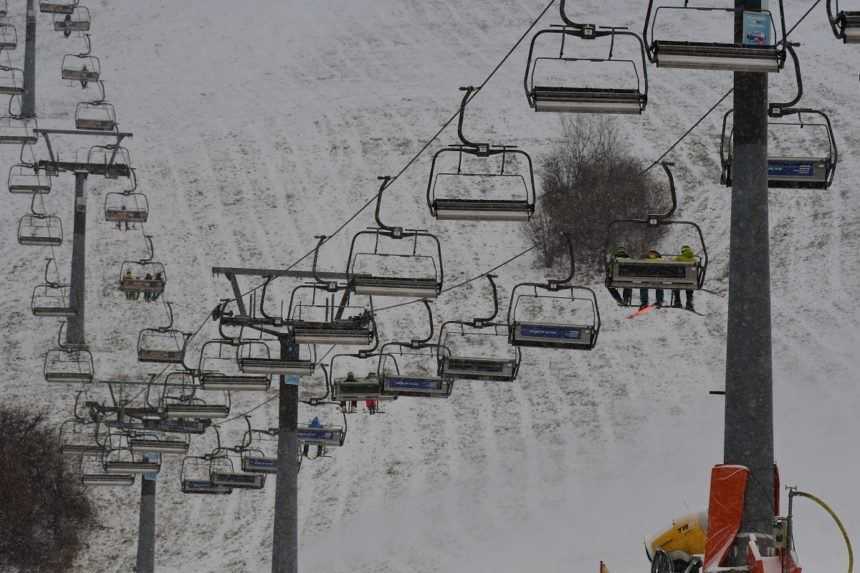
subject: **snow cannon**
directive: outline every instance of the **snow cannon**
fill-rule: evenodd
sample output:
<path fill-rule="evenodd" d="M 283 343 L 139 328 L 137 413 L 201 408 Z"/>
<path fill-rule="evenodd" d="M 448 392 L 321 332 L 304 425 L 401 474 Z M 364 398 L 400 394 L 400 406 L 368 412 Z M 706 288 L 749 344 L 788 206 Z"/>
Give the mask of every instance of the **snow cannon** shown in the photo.
<path fill-rule="evenodd" d="M 708 528 L 708 513 L 703 511 L 686 515 L 672 521 L 672 526 L 653 537 L 644 544 L 649 561 L 653 561 L 656 551 L 661 550 L 669 556 L 673 563 L 690 563 L 694 557 L 704 555 Z"/>

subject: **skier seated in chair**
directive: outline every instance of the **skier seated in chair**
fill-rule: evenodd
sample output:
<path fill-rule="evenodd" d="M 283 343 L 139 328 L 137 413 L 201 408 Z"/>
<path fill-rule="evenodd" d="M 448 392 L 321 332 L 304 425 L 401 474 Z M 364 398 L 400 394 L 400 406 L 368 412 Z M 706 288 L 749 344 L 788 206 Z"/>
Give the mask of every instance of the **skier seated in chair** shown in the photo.
<path fill-rule="evenodd" d="M 681 248 L 680 254 L 674 257 L 674 260 L 682 262 L 695 264 L 697 258 L 692 248 L 688 245 L 683 245 Z M 693 300 L 694 290 L 690 289 L 685 289 L 686 303 L 684 307 L 687 310 L 694 311 Z M 672 307 L 677 308 L 681 308 L 681 296 L 680 289 L 672 289 Z"/>
<path fill-rule="evenodd" d="M 639 308 L 643 309 L 649 305 L 649 296 L 648 289 L 644 288 L 640 288 L 640 304 Z M 661 308 L 664 302 L 664 289 L 655 289 L 656 307 Z M 656 249 L 650 249 L 643 258 L 651 260 L 659 260 L 663 258 Z"/>
<path fill-rule="evenodd" d="M 632 288 L 623 288 L 621 294 L 619 294 L 618 289 L 610 288 L 609 291 L 614 300 L 620 305 L 625 306 L 629 306 L 632 298 Z M 612 251 L 612 259 L 615 260 L 625 258 L 630 258 L 624 246 L 620 245 Z"/>

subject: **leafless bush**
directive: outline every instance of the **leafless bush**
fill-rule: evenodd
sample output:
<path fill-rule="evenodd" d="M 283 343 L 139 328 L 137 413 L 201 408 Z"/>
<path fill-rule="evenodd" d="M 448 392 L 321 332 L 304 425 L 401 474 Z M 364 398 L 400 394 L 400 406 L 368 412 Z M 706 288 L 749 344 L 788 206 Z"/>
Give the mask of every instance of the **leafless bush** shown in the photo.
<path fill-rule="evenodd" d="M 656 183 L 650 176 L 639 176 L 642 166 L 630 153 L 612 120 L 604 117 L 565 119 L 563 126 L 563 139 L 539 167 L 543 193 L 538 200 L 538 211 L 526 227 L 527 235 L 538 244 L 542 264 L 552 266 L 566 257 L 567 246 L 561 233 L 568 232 L 573 242 L 578 269 L 592 273 L 601 270 L 607 248 L 606 241 L 608 224 L 616 219 L 634 217 L 641 218 L 666 203 L 667 194 L 661 183 Z M 645 239 L 640 234 L 636 236 L 619 235 L 615 243 L 624 245 L 634 256 L 646 249 Z M 651 235 L 648 240 L 657 240 L 657 236 Z"/>
<path fill-rule="evenodd" d="M 83 536 L 93 524 L 91 507 L 76 477 L 65 467 L 55 435 L 46 427 L 44 415 L 28 412 L 21 408 L 2 406 L 0 410 L 0 535 L 0 571 L 56 572 L 69 570 L 82 544 Z"/>

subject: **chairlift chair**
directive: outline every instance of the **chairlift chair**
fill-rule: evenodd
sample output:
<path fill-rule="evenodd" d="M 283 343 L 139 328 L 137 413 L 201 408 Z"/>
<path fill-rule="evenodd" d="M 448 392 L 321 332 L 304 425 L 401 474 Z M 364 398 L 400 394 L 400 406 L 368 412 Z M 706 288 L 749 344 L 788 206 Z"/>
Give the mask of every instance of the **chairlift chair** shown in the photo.
<path fill-rule="evenodd" d="M 599 29 L 593 25 L 576 24 L 566 16 L 564 2 L 560 2 L 560 11 L 564 25 L 538 31 L 532 38 L 523 82 L 528 104 L 537 112 L 560 112 L 622 114 L 641 114 L 646 107 L 648 94 L 646 47 L 639 35 L 625 29 L 610 27 Z M 548 67 L 556 66 L 570 70 L 572 66 L 587 65 L 602 72 L 596 77 L 602 77 L 605 69 L 609 64 L 620 66 L 630 66 L 636 79 L 636 87 L 610 87 L 605 85 L 587 86 L 580 75 L 565 78 L 564 82 L 555 81 L 551 76 L 543 77 Z M 565 55 L 565 44 L 569 42 L 575 45 L 582 41 L 591 41 L 609 38 L 608 55 L 602 58 L 586 57 L 572 57 Z M 615 59 L 616 39 L 633 39 L 639 48 L 636 58 Z M 550 55 L 539 55 L 544 52 L 534 48 L 543 46 L 539 41 L 543 39 L 557 38 L 560 46 Z"/>
<path fill-rule="evenodd" d="M 643 34 L 649 59 L 659 67 L 687 69 L 716 70 L 748 72 L 778 72 L 783 66 L 785 58 L 785 44 L 786 32 L 783 0 L 779 0 L 780 22 L 778 32 L 771 10 L 746 10 L 734 8 L 688 6 L 686 1 L 684 6 L 660 6 L 654 11 L 654 0 L 649 0 Z M 676 13 L 692 11 L 735 14 L 736 10 L 741 12 L 744 39 L 742 43 L 664 40 L 655 38 L 654 28 L 661 11 Z M 647 42 L 650 34 L 651 42 Z"/>
<path fill-rule="evenodd" d="M 15 50 L 17 46 L 17 32 L 16 28 L 13 24 L 9 23 L 0 22 L 0 50 Z"/>
<path fill-rule="evenodd" d="M 94 376 L 94 371 L 92 355 L 88 350 L 79 348 L 56 348 L 48 351 L 44 361 L 44 377 L 47 382 L 54 383 L 92 383 Z"/>
<path fill-rule="evenodd" d="M 4 18 L 7 17 L 8 13 L 8 0 L 0 0 L 0 18 Z"/>
<path fill-rule="evenodd" d="M 250 420 L 246 417 L 248 428 L 242 440 L 241 451 L 241 470 L 246 473 L 277 474 L 277 431 L 254 429 L 251 425 Z"/>
<path fill-rule="evenodd" d="M 209 478 L 212 484 L 218 486 L 222 486 L 235 489 L 249 489 L 256 490 L 263 489 L 266 479 L 266 475 L 261 473 L 248 473 L 236 472 L 234 466 L 232 459 L 225 454 L 213 457 L 211 461 L 210 468 Z"/>
<path fill-rule="evenodd" d="M 4 65 L 0 65 L 0 94 L 13 96 L 18 95 L 23 95 L 24 91 L 23 80 L 24 72 L 19 68 Z"/>
<path fill-rule="evenodd" d="M 341 288 L 337 286 L 331 288 L 318 282 L 298 286 L 293 289 L 290 297 L 287 323 L 290 327 L 295 344 L 370 345 L 376 338 L 376 327 L 372 312 L 363 307 L 349 306 L 345 297 L 339 305 L 333 298 Z M 318 293 L 331 293 L 331 299 L 325 298 L 320 304 L 317 300 Z M 301 293 L 311 291 L 311 299 L 309 303 L 301 299 Z"/>
<path fill-rule="evenodd" d="M 63 56 L 61 68 L 61 79 L 80 82 L 81 86 L 85 89 L 89 82 L 95 82 L 100 80 L 100 60 L 96 57 L 91 55 L 77 54 L 67 54 Z"/>
<path fill-rule="evenodd" d="M 169 321 L 167 326 L 152 328 L 144 328 L 139 332 L 137 349 L 139 362 L 173 364 L 182 364 L 184 359 L 186 346 L 190 336 L 173 327 L 173 318 L 172 303 L 166 302 Z"/>
<path fill-rule="evenodd" d="M 37 213 L 32 213 L 22 216 L 19 220 L 17 238 L 20 245 L 41 246 L 58 246 L 62 245 L 63 239 L 62 223 L 60 217 L 53 215 L 48 215 Z"/>
<path fill-rule="evenodd" d="M 76 5 L 71 13 L 57 14 L 54 15 L 53 26 L 54 31 L 63 32 L 65 37 L 69 37 L 72 32 L 89 32 L 91 27 L 91 19 L 89 10 L 86 6 L 80 5 Z"/>
<path fill-rule="evenodd" d="M 443 281 L 441 246 L 438 237 L 425 231 L 404 229 L 385 225 L 380 219 L 381 197 L 392 178 L 380 177 L 382 181 L 377 197 L 375 216 L 377 227 L 358 232 L 352 239 L 347 264 L 347 273 L 350 287 L 354 293 L 364 295 L 428 298 L 436 298 L 441 292 Z M 391 247 L 405 244 L 409 248 L 402 252 L 395 252 Z M 375 268 L 371 267 L 373 260 L 379 265 Z M 394 269 L 384 263 L 394 263 Z"/>
<path fill-rule="evenodd" d="M 97 424 L 83 419 L 71 418 L 61 423 L 59 433 L 60 452 L 62 456 L 73 457 L 89 456 L 94 457 L 101 457 L 106 451 L 104 444 L 98 442 Z"/>
<path fill-rule="evenodd" d="M 531 157 L 527 153 L 512 146 L 496 146 L 485 143 L 473 143 L 463 135 L 465 108 L 476 88 L 471 87 L 459 88 L 465 92 L 461 102 L 458 127 L 459 144 L 450 145 L 436 152 L 432 160 L 427 190 L 427 203 L 432 215 L 440 220 L 507 221 L 524 221 L 530 219 L 535 209 L 534 177 Z"/>
<path fill-rule="evenodd" d="M 120 269 L 119 290 L 127 294 L 129 298 L 136 297 L 143 293 L 145 300 L 151 302 L 157 300 L 163 292 L 165 287 L 167 278 L 165 268 L 163 264 L 154 260 L 154 246 L 151 236 L 144 235 L 149 247 L 149 255 L 145 258 L 135 261 L 128 260 L 123 262 Z"/>
<path fill-rule="evenodd" d="M 0 144 L 11 144 L 16 145 L 33 144 L 38 141 L 38 137 L 32 128 L 37 127 L 35 120 L 6 115 L 7 116 L 0 116 Z"/>
<path fill-rule="evenodd" d="M 849 44 L 860 43 L 860 10 L 850 11 L 840 10 L 838 0 L 827 0 L 826 5 L 828 17 L 834 36 L 838 39 L 842 39 L 844 43 Z"/>
<path fill-rule="evenodd" d="M 110 474 L 118 474 L 129 475 L 148 473 L 156 473 L 160 472 L 161 466 L 161 462 L 150 461 L 149 458 L 138 456 L 130 447 L 126 446 L 109 449 L 104 456 L 103 465 L 105 473 Z"/>
<path fill-rule="evenodd" d="M 596 295 L 591 288 L 571 285 L 575 268 L 573 248 L 570 237 L 566 235 L 569 248 L 570 274 L 562 279 L 548 279 L 546 283 L 519 283 L 512 289 L 507 318 L 510 345 L 524 347 L 535 347 L 577 350 L 592 350 L 596 344 L 600 329 L 600 316 Z M 588 316 L 586 320 L 577 319 L 583 306 Z"/>
<path fill-rule="evenodd" d="M 508 343 L 508 324 L 494 322 L 498 312 L 498 294 L 493 275 L 485 275 L 491 285 L 494 311 L 491 316 L 484 318 L 475 318 L 470 321 L 459 320 L 445 321 L 440 328 L 438 346 L 438 370 L 443 378 L 509 382 L 516 378 L 521 361 L 521 352 L 518 347 L 511 347 Z M 493 342 L 503 342 L 505 356 L 500 354 L 498 345 L 493 346 Z"/>
<path fill-rule="evenodd" d="M 205 456 L 187 456 L 183 459 L 180 476 L 181 493 L 191 494 L 226 495 L 232 493 L 232 488 L 220 485 L 216 485 L 211 482 L 209 469 L 211 464 L 209 458 Z"/>
<path fill-rule="evenodd" d="M 206 342 L 202 347 L 198 364 L 198 369 L 201 389 L 206 390 L 233 391 L 267 391 L 271 384 L 271 376 L 267 374 L 251 374 L 243 372 L 237 360 L 237 352 L 242 343 L 228 339 L 214 339 Z"/>
<path fill-rule="evenodd" d="M 128 439 L 129 448 L 135 453 L 148 454 L 179 455 L 186 455 L 189 448 L 189 444 L 187 440 L 182 440 L 166 439 L 157 437 L 141 436 L 133 436 Z"/>
<path fill-rule="evenodd" d="M 43 1 L 39 3 L 39 8 L 41 13 L 60 14 L 64 15 L 69 14 L 73 14 L 75 9 L 78 4 L 78 0 L 74 0 L 70 1 Z"/>
<path fill-rule="evenodd" d="M 417 344 L 401 342 L 387 342 L 382 347 L 379 354 L 378 376 L 381 381 L 383 396 L 402 397 L 433 398 L 449 398 L 453 389 L 453 378 L 437 375 L 435 364 L 432 368 L 427 366 L 416 368 L 412 367 L 402 372 L 394 354 L 394 348 L 399 356 L 414 359 L 421 358 L 425 363 L 431 360 L 435 363 L 439 350 L 437 344 L 429 343 Z"/>
<path fill-rule="evenodd" d="M 122 146 L 113 144 L 109 145 L 98 145 L 90 148 L 87 155 L 87 163 L 94 165 L 104 166 L 104 176 L 109 179 L 115 179 L 119 177 L 133 172 L 131 165 L 131 158 L 129 150 Z"/>
<path fill-rule="evenodd" d="M 9 192 L 15 194 L 46 194 L 50 192 L 52 187 L 52 177 L 41 173 L 30 165 L 19 163 L 10 167 L 7 183 Z"/>
<path fill-rule="evenodd" d="M 96 473 L 83 473 L 81 476 L 81 483 L 86 486 L 130 486 L 134 484 L 135 480 L 134 476 L 130 474 L 118 474 Z"/>
<path fill-rule="evenodd" d="M 95 101 L 91 102 L 80 102 L 76 105 L 75 114 L 75 125 L 77 130 L 112 131 L 117 130 L 117 124 L 115 108 L 111 103 L 104 101 Z"/>
<path fill-rule="evenodd" d="M 662 166 L 668 177 L 672 204 L 667 213 L 649 214 L 645 219 L 621 219 L 610 222 L 608 230 L 606 246 L 607 258 L 605 284 L 610 293 L 614 293 L 621 289 L 643 289 L 698 290 L 703 287 L 708 263 L 708 255 L 701 228 L 695 223 L 688 221 L 674 220 L 670 218 L 678 206 L 673 176 L 669 168 L 670 164 L 663 162 Z M 610 250 L 616 248 L 617 229 L 624 225 L 644 227 L 651 229 L 669 225 L 694 229 L 699 245 L 698 253 L 692 261 L 679 260 L 673 255 L 667 255 L 659 259 L 618 257 Z"/>
<path fill-rule="evenodd" d="M 34 316 L 43 317 L 69 317 L 77 315 L 75 310 L 69 306 L 70 298 L 70 289 L 69 285 L 54 283 L 44 283 L 34 287 L 31 299 L 31 310 Z"/>
<path fill-rule="evenodd" d="M 279 341 L 261 340 L 244 340 L 239 343 L 236 350 L 236 359 L 240 371 L 247 374 L 280 375 L 286 375 L 309 376 L 313 374 L 315 367 L 315 361 L 310 357 L 299 357 L 294 359 L 274 357 L 270 345 Z"/>
<path fill-rule="evenodd" d="M 120 192 L 108 192 L 105 197 L 104 209 L 105 221 L 120 224 L 146 223 L 148 221 L 149 207 L 147 196 L 142 193 Z"/>
<path fill-rule="evenodd" d="M 838 152 L 831 123 L 827 114 L 818 110 L 807 108 L 787 108 L 778 110 L 778 118 L 795 115 L 799 120 L 792 122 L 786 122 L 770 119 L 768 125 L 772 128 L 779 126 L 789 127 L 796 132 L 799 128 L 822 134 L 818 138 L 825 144 L 817 145 L 818 149 L 802 156 L 773 153 L 773 139 L 768 152 L 768 188 L 791 188 L 828 189 L 833 181 L 838 160 Z M 730 109 L 724 116 L 720 155 L 722 167 L 721 182 L 729 188 L 733 182 L 734 140 L 734 127 L 728 128 L 728 119 L 734 112 Z M 808 122 L 804 120 L 803 115 L 810 115 L 821 120 Z"/>
<path fill-rule="evenodd" d="M 195 401 L 167 403 L 164 407 L 164 416 L 169 419 L 180 418 L 210 419 L 225 418 L 229 416 L 230 410 L 230 406 L 221 404 L 208 404 L 201 400 Z"/>

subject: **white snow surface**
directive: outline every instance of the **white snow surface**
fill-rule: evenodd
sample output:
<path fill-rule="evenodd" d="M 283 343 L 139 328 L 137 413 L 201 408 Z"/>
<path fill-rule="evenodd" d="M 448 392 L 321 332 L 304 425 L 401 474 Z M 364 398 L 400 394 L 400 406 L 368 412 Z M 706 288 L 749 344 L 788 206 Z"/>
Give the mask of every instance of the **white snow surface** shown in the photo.
<path fill-rule="evenodd" d="M 300 567 L 305 571 L 362 573 L 588 572 L 603 558 L 614 572 L 647 571 L 642 539 L 668 525 L 673 517 L 706 506 L 710 467 L 722 461 L 723 400 L 707 393 L 724 385 L 730 191 L 718 185 L 719 124 L 730 99 L 672 153 L 681 201 L 679 215 L 701 223 L 713 261 L 706 286 L 721 295 L 699 294 L 696 302 L 706 318 L 666 310 L 628 321 L 597 283 L 604 324 L 598 348 L 589 353 L 525 349 L 520 378 L 515 384 L 458 383 L 449 401 L 398 400 L 383 415 L 351 417 L 347 443 L 330 459 L 305 464 L 300 475 Z M 457 108 L 461 85 L 478 84 L 546 4 L 540 0 L 315 0 L 93 2 L 93 47 L 122 127 L 135 133 L 128 145 L 152 211 L 146 231 L 155 235 L 156 257 L 168 266 L 167 299 L 175 302 L 178 326 L 194 331 L 228 289 L 227 280 L 210 275 L 212 265 L 283 267 L 313 247 L 313 235 L 331 232 L 376 190 L 376 176 L 394 173 Z M 831 113 L 841 152 L 836 182 L 829 191 L 780 190 L 771 192 L 771 252 L 776 454 L 784 483 L 796 484 L 832 502 L 854 536 L 860 528 L 858 467 L 860 244 L 858 51 L 831 38 L 821 5 L 797 30 L 806 88 L 805 103 Z M 187 572 L 268 571 L 271 554 L 274 479 L 263 490 L 212 498 L 179 494 L 179 463 L 170 460 L 159 477 L 157 570 Z M 3 401 L 47 409 L 58 422 L 70 415 L 74 389 L 44 383 L 40 360 L 57 337 L 54 321 L 32 317 L 26 305 L 49 251 L 16 244 L 16 220 L 27 211 L 28 199 L 7 194 L 1 214 L 0 385 Z M 89 179 L 87 333 L 99 376 L 141 377 L 159 369 L 135 363 L 138 329 L 164 323 L 161 305 L 129 304 L 115 287 L 121 262 L 146 253 L 140 232 L 122 233 L 100 219 L 104 194 L 119 183 Z M 423 202 L 430 157 L 427 153 L 390 189 L 383 208 L 386 219 L 431 229 L 441 236 L 449 285 L 490 268 L 529 245 L 517 225 L 436 223 Z M 649 109 L 641 116 L 616 121 L 643 164 L 652 161 L 731 86 L 731 74 L 651 69 Z M 532 113 L 521 91 L 527 41 L 471 104 L 467 128 L 474 138 L 521 145 L 539 162 L 562 133 L 558 115 Z M 102 527 L 90 536 L 75 571 L 131 571 L 136 549 L 138 487 L 92 490 Z M 40 15 L 37 106 L 41 127 L 70 128 L 81 88 L 59 80 L 60 57 L 80 44 L 50 31 L 50 17 Z M 797 541 L 805 572 L 834 573 L 845 569 L 846 556 L 837 532 L 824 514 L 802 501 L 797 504 Z M 632 0 L 574 2 L 571 10 L 591 21 L 641 28 L 646 3 Z M 485 285 L 480 282 L 444 295 L 435 306 L 438 319 L 469 317 L 490 304 Z M 67 242 L 55 251 L 65 278 L 70 258 L 73 178 L 65 174 L 45 201 L 66 225 Z M 373 222 L 370 208 L 323 248 L 321 261 L 326 269 L 342 270 L 352 234 Z M 384 337 L 401 340 L 425 325 L 418 305 L 380 314 Z M 499 271 L 502 301 L 516 282 L 550 275 L 529 254 Z M 774 100 L 793 92 L 789 72 L 770 80 Z M 256 426 L 276 424 L 276 401 L 252 413 Z M 787 0 L 787 20 L 794 23 L 811 2 Z M 244 412 L 263 400 L 259 395 L 234 398 L 234 413 Z M 242 420 L 224 426 L 225 440 L 239 441 Z M 11 13 L 23 37 L 23 14 L 17 1 Z M 4 169 L 14 162 L 18 149 L 2 149 Z M 430 148 L 457 140 L 453 126 Z M 197 453 L 214 446 L 209 436 L 194 441 Z M 197 339 L 218 336 L 211 320 Z M 107 399 L 106 389 L 92 388 L 91 398 Z M 554 7 L 541 23 L 558 21 Z"/>

